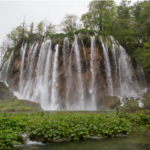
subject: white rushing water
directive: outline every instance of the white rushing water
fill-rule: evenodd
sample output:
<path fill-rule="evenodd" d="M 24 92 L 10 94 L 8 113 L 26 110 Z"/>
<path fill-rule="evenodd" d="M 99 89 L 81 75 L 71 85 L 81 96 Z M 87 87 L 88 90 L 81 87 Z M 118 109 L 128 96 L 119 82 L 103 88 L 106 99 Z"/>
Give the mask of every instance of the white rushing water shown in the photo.
<path fill-rule="evenodd" d="M 41 47 L 40 49 L 40 53 L 39 53 L 37 65 L 36 70 L 36 76 L 33 87 L 34 92 L 32 96 L 31 95 L 31 100 L 37 102 L 41 103 L 42 108 L 46 109 L 50 106 L 48 105 L 49 103 L 49 94 L 48 85 L 49 85 L 51 81 L 49 81 L 49 71 L 50 67 L 48 67 L 50 63 L 51 57 L 51 42 L 52 41 L 48 40 L 44 42 L 43 42 Z"/>
<path fill-rule="evenodd" d="M 69 70 L 68 75 L 69 73 L 67 82 L 66 87 L 66 101 L 67 99 L 66 104 L 66 108 L 68 111 L 71 107 L 69 101 L 69 96 L 70 90 L 72 83 L 72 67 L 71 69 L 72 63 L 72 58 L 73 48 L 72 46 L 70 55 L 69 60 L 69 65 L 68 72 Z"/>
<path fill-rule="evenodd" d="M 21 63 L 20 73 L 19 86 L 19 93 L 23 94 L 22 93 L 24 85 L 23 75 L 24 71 L 24 61 L 26 50 L 26 48 L 27 44 L 24 45 L 23 43 L 22 45 L 20 53 Z"/>
<path fill-rule="evenodd" d="M 52 80 L 52 84 L 51 99 L 51 110 L 54 110 L 59 107 L 58 96 L 58 86 L 57 77 L 58 63 L 58 52 L 59 48 L 58 43 L 55 47 L 54 61 L 53 66 Z"/>
<path fill-rule="evenodd" d="M 91 80 L 90 86 L 90 90 L 89 90 L 92 96 L 91 95 L 92 102 L 89 109 L 96 110 L 96 87 L 95 89 L 96 81 L 96 73 L 94 69 L 95 66 L 94 65 L 95 55 L 93 55 L 97 52 L 95 51 L 96 49 L 95 40 L 95 36 L 94 36 L 92 37 L 91 38 L 91 47 L 90 62 L 90 70 L 92 75 Z"/>
<path fill-rule="evenodd" d="M 1 73 L 1 81 L 5 83 L 7 87 L 9 86 L 8 83 L 9 77 L 10 75 L 9 70 L 13 62 L 12 63 L 14 55 L 14 51 L 12 50 L 10 55 L 7 61 L 5 61 L 5 63 L 3 65 Z"/>
<path fill-rule="evenodd" d="M 79 101 L 78 108 L 76 109 L 80 110 L 84 110 L 84 94 L 83 83 L 82 74 L 81 65 L 80 54 L 79 47 L 77 39 L 77 36 L 75 35 L 74 34 L 75 40 L 73 43 L 73 47 L 76 55 L 76 64 L 77 62 L 76 66 L 77 64 L 78 78 L 78 89 Z"/>
<path fill-rule="evenodd" d="M 38 44 L 32 44 L 30 48 L 29 47 L 29 52 L 28 59 L 29 57 L 27 67 L 28 71 L 26 84 L 23 86 L 22 91 L 20 91 L 17 93 L 15 94 L 21 99 L 31 99 L 30 94 L 32 90 L 33 86 L 32 88 L 33 81 L 32 77 L 34 69 L 33 68 L 34 63 L 35 59 L 35 56 L 37 49 Z"/>
<path fill-rule="evenodd" d="M 100 39 L 102 43 L 102 45 L 104 57 L 105 70 L 107 79 L 108 89 L 110 96 L 113 96 L 113 89 L 112 80 L 111 71 L 109 58 L 108 51 L 107 43 L 108 41 L 107 42 L 108 38 L 106 41 L 106 46 L 105 46 L 101 37 L 100 35 Z"/>
<path fill-rule="evenodd" d="M 119 80 L 117 79 L 119 79 L 118 72 L 118 61 L 117 63 L 118 57 L 118 46 L 112 36 L 111 35 L 112 49 L 111 47 L 112 55 L 112 60 L 113 58 L 112 66 L 113 64 L 115 65 L 111 67 L 113 67 L 114 73 L 114 80 L 116 84 L 117 85 L 113 85 L 115 86 L 114 89 L 115 87 L 114 92 L 114 96 L 117 92 L 118 94 L 119 89 L 117 88 L 119 84 Z"/>
<path fill-rule="evenodd" d="M 114 40 L 112 36 L 111 39 L 112 43 L 113 57 L 113 58 L 115 62 L 115 71 L 116 75 L 119 74 L 118 80 L 119 84 L 117 92 L 118 90 L 118 93 L 116 95 L 120 98 L 121 106 L 123 106 L 127 101 L 131 99 L 136 100 L 139 102 L 139 107 L 143 107 L 144 106 L 142 102 L 140 101 L 144 98 L 141 97 L 141 94 L 143 94 L 142 90 L 139 88 L 141 87 L 138 82 L 137 78 L 134 72 L 134 69 L 130 60 L 130 58 L 126 53 L 125 49 L 120 45 L 118 46 Z M 117 52 L 119 53 L 117 57 L 116 51 L 116 47 L 118 50 Z M 141 69 L 140 74 L 142 74 L 142 70 Z M 119 61 L 115 61 L 115 59 L 117 60 Z M 143 77 L 144 79 L 146 78 L 144 77 Z M 146 87 L 146 85 L 143 86 Z M 116 59 L 117 58 L 119 59 Z"/>
<path fill-rule="evenodd" d="M 138 102 L 140 107 L 144 106 L 142 102 L 143 96 L 142 98 L 143 93 L 147 92 L 145 76 L 142 67 L 140 63 L 137 63 L 137 68 L 134 68 L 131 61 L 124 48 L 115 41 L 111 36 L 107 38 L 104 45 L 102 37 L 100 35 L 100 39 L 102 46 L 103 54 L 103 58 L 98 56 L 101 52 L 97 47 L 97 41 L 95 36 L 91 37 L 91 45 L 88 47 L 89 51 L 87 49 L 84 45 L 83 40 L 76 35 L 74 35 L 74 40 L 71 47 L 69 42 L 68 37 L 64 38 L 63 45 L 62 47 L 57 44 L 53 46 L 51 40 L 46 40 L 41 44 L 35 43 L 29 44 L 29 49 L 27 49 L 27 44 L 22 44 L 20 51 L 20 67 L 19 86 L 18 91 L 15 91 L 15 95 L 20 99 L 24 99 L 39 103 L 44 110 L 55 110 L 59 109 L 76 110 L 97 110 L 97 106 L 98 102 L 103 95 L 102 90 L 104 90 L 105 96 L 116 96 L 120 98 L 121 106 L 129 100 L 134 100 Z M 14 52 L 12 51 L 8 60 L 3 64 L 2 71 L 2 81 L 5 82 L 9 87 L 9 81 L 11 78 L 11 73 L 13 64 Z M 100 67 L 103 65 L 101 61 L 105 60 L 104 61 L 104 77 L 106 73 L 106 79 L 102 77 L 100 72 L 102 71 Z M 108 50 L 108 43 L 112 45 L 110 47 Z M 105 84 L 106 82 L 106 87 L 100 84 Z"/>
<path fill-rule="evenodd" d="M 140 62 L 138 62 L 137 67 L 137 71 L 139 82 L 140 88 L 142 93 L 146 93 L 147 92 L 147 88 L 145 76 L 143 70 L 142 66 Z"/>

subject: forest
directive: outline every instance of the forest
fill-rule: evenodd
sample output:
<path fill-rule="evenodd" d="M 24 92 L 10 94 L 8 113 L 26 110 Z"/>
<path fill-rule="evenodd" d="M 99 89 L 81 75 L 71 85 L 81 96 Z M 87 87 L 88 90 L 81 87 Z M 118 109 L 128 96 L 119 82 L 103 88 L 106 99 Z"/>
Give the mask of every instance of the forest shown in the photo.
<path fill-rule="evenodd" d="M 118 5 L 113 1 L 97 1 L 93 0 L 88 4 L 89 11 L 81 16 L 79 19 L 75 14 L 66 14 L 62 21 L 59 25 L 54 25 L 53 23 L 46 21 L 42 21 L 37 24 L 33 22 L 29 25 L 26 24 L 25 19 L 23 21 L 19 26 L 15 28 L 8 34 L 7 33 L 7 37 L 11 42 L 11 43 L 4 41 L 0 48 L 3 55 L 6 50 L 10 51 L 12 46 L 17 46 L 18 43 L 23 42 L 30 41 L 35 41 L 46 38 L 55 36 L 59 36 L 61 38 L 79 33 L 87 34 L 88 33 L 92 35 L 94 34 L 107 36 L 110 35 L 114 37 L 126 50 L 128 54 L 138 62 L 142 64 L 145 73 L 147 76 L 150 72 L 150 13 L 150 1 L 138 1 L 132 5 L 130 1 L 126 0 L 122 0 L 122 2 Z M 62 32 L 63 33 L 58 33 L 58 30 Z"/>

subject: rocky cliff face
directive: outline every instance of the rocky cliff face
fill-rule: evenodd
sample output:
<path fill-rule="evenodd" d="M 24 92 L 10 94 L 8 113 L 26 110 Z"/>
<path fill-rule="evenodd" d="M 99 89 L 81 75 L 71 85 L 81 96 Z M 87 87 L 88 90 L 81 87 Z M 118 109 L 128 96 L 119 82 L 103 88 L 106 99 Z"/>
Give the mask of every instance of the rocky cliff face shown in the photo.
<path fill-rule="evenodd" d="M 91 37 L 88 35 L 80 35 L 77 36 L 66 38 L 62 40 L 56 37 L 50 40 L 46 40 L 42 42 L 30 43 L 22 44 L 18 50 L 19 54 L 15 51 L 11 53 L 10 59 L 3 66 L 2 74 L 3 74 L 3 81 L 10 85 L 11 89 L 17 92 L 17 97 L 24 99 L 28 99 L 32 101 L 40 103 L 43 109 L 51 110 L 60 109 L 92 110 L 105 109 L 109 108 L 113 109 L 121 103 L 119 97 L 121 96 L 121 102 L 123 104 L 123 97 L 132 97 L 142 93 L 145 88 L 145 81 L 139 82 L 138 74 L 141 76 L 136 70 L 137 65 L 134 61 L 132 64 L 130 59 L 125 52 L 125 50 L 111 37 L 102 37 L 96 36 Z"/>
<path fill-rule="evenodd" d="M 27 100 L 18 100 L 16 96 L 14 96 L 13 92 L 9 90 L 9 89 L 4 83 L 0 82 L 0 112 L 15 112 L 22 111 L 24 112 L 29 111 L 27 112 L 31 111 L 29 112 L 36 111 L 40 111 L 42 110 L 39 104 L 32 102 L 31 102 Z"/>

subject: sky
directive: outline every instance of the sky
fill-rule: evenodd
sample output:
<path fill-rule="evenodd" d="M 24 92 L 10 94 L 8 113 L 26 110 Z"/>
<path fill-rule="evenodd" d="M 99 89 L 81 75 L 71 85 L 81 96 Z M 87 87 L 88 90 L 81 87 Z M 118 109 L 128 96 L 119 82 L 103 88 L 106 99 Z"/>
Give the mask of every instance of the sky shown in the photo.
<path fill-rule="evenodd" d="M 12 29 L 18 26 L 23 22 L 23 21 L 25 17 L 25 20 L 28 25 L 32 22 L 36 23 L 36 24 L 43 20 L 46 20 L 56 25 L 60 24 L 63 18 L 66 14 L 74 14 L 78 16 L 79 18 L 83 14 L 87 12 L 88 12 L 88 5 L 91 0 L 58 0 L 38 1 L 34 1 L 36 0 L 28 1 L 30 0 L 22 1 L 24 0 L 16 1 L 12 1 L 14 0 L 6 1 L 8 0 L 2 1 L 0 0 L 0 21 L 1 19 L 0 28 L 0 46 L 4 40 L 6 39 L 6 35 L 11 32 Z M 115 0 L 115 1 L 118 5 L 121 1 L 122 0 Z M 136 0 L 132 0 L 132 2 L 138 1 Z"/>

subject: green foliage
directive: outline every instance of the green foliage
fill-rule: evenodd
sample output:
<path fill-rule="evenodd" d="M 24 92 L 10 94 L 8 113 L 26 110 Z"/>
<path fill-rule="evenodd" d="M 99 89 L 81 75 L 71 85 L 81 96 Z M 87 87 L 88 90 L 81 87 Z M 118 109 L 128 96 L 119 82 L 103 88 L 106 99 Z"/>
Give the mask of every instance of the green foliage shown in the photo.
<path fill-rule="evenodd" d="M 51 23 L 49 23 L 46 28 L 45 36 L 47 37 L 48 35 L 53 34 L 56 32 L 55 26 L 56 28 L 56 26 Z"/>
<path fill-rule="evenodd" d="M 86 139 L 91 136 L 108 137 L 113 137 L 117 134 L 129 134 L 131 131 L 131 124 L 132 126 L 132 130 L 139 129 L 150 129 L 150 111 L 143 111 L 139 112 L 130 114 L 126 113 L 120 113 L 118 117 L 115 113 L 108 114 L 88 114 L 79 112 L 75 113 L 67 113 L 59 112 L 50 114 L 42 112 L 36 113 L 27 114 L 21 113 L 16 114 L 2 113 L 0 115 L 0 145 L 2 150 L 9 149 L 13 149 L 13 143 L 23 143 L 23 141 L 20 137 L 20 134 L 27 133 L 29 134 L 31 140 L 35 140 L 40 141 L 45 143 L 53 141 L 56 141 L 60 139 L 68 140 L 75 140 Z"/>
<path fill-rule="evenodd" d="M 99 31 L 106 31 L 110 33 L 111 28 L 114 15 L 115 6 L 113 1 L 97 1 L 93 0 L 92 3 L 91 1 L 88 7 L 89 7 L 89 12 L 85 14 L 82 15 L 81 19 L 83 23 L 85 28 L 87 28 Z"/>
<path fill-rule="evenodd" d="M 144 71 L 147 75 L 148 74 L 150 73 L 150 42 L 146 42 L 148 43 L 143 43 L 143 46 L 142 47 L 138 47 L 138 48 L 134 50 L 132 56 L 136 59 L 140 61 L 144 69 Z"/>
<path fill-rule="evenodd" d="M 119 133 L 123 133 L 128 134 L 130 131 L 131 126 L 129 121 L 123 118 L 121 118 L 121 119 L 114 115 L 106 114 L 101 114 L 97 115 L 80 113 L 74 113 L 70 114 L 66 113 L 61 113 L 49 114 L 41 112 L 42 113 L 38 113 L 24 114 L 23 113 L 15 114 L 1 113 L 0 116 L 0 138 L 2 149 L 10 149 L 13 147 L 13 143 L 16 141 L 23 143 L 22 139 L 18 138 L 20 134 L 22 134 L 26 132 L 29 133 L 30 137 L 32 140 L 36 140 L 44 142 L 48 142 L 57 140 L 61 138 L 63 139 L 70 140 L 75 140 L 86 139 L 93 135 L 100 136 L 110 136 L 112 137 Z"/>
<path fill-rule="evenodd" d="M 38 35 L 43 35 L 45 31 L 44 28 L 44 22 L 42 20 L 39 24 L 38 22 L 37 28 L 35 29 L 36 33 L 40 34 Z"/>
<path fill-rule="evenodd" d="M 64 18 L 63 17 L 63 21 L 60 23 L 59 27 L 60 26 L 63 32 L 64 31 L 66 33 L 71 32 L 69 31 L 74 32 L 77 28 L 77 21 L 78 17 L 76 15 L 72 14 L 66 14 Z"/>
<path fill-rule="evenodd" d="M 95 35 L 94 34 L 95 31 L 94 30 L 90 30 L 86 29 L 83 28 L 83 29 L 76 30 L 75 33 L 76 34 L 80 33 L 85 34 Z"/>
<path fill-rule="evenodd" d="M 38 110 L 36 107 L 31 107 L 24 105 L 22 100 L 14 100 L 10 99 L 6 99 L 0 102 L 0 112 L 23 112 L 21 111 L 26 112 L 34 112 Z"/>
<path fill-rule="evenodd" d="M 70 31 L 65 35 L 72 36 L 74 36 L 74 32 Z"/>
<path fill-rule="evenodd" d="M 11 130 L 13 129 L 3 129 L 5 130 L 0 130 L 0 150 L 11 150 L 14 146 L 14 142 L 17 138 L 17 136 L 15 132 L 13 131 Z"/>
<path fill-rule="evenodd" d="M 102 31 L 98 31 L 97 34 L 99 35 L 108 36 L 108 34 L 107 33 Z"/>
<path fill-rule="evenodd" d="M 121 118 L 125 118 L 131 122 L 132 124 L 133 130 L 138 129 L 140 128 L 138 127 L 144 127 L 146 129 L 150 129 L 150 111 L 146 110 L 147 111 L 143 111 L 135 113 L 123 113 L 119 114 L 120 119 Z"/>
<path fill-rule="evenodd" d="M 7 34 L 7 38 L 13 41 L 13 44 L 16 45 L 20 42 L 21 38 L 22 40 L 24 36 L 24 39 L 26 34 L 27 34 L 27 26 L 26 28 L 25 23 L 23 23 L 23 26 L 21 25 L 15 28 L 10 32 L 12 33 Z"/>
<path fill-rule="evenodd" d="M 56 29 L 54 24 L 41 21 L 37 26 L 34 34 L 34 23 L 32 22 L 30 26 L 30 31 L 27 31 L 27 26 L 26 28 L 25 22 L 19 26 L 15 28 L 7 35 L 8 39 L 12 40 L 14 45 L 18 45 L 22 42 L 44 41 L 44 36 L 52 38 L 55 38 L 54 41 L 58 41 L 56 37 L 61 41 L 67 36 L 72 36 L 79 33 L 93 35 L 96 33 L 99 35 L 107 36 L 112 35 L 127 51 L 129 55 L 133 56 L 133 58 L 137 59 L 142 63 L 145 73 L 149 75 L 150 71 L 149 51 L 150 29 L 150 1 L 145 1 L 147 0 L 135 2 L 132 6 L 129 0 L 122 0 L 118 6 L 112 1 L 96 1 L 94 0 L 89 3 L 89 12 L 82 15 L 81 20 L 84 26 L 84 29 L 78 29 L 82 27 L 77 23 L 78 16 L 71 14 L 66 14 L 59 26 L 66 34 L 60 33 L 55 34 Z M 4 43 L 0 48 L 1 52 L 4 53 L 6 49 L 6 45 Z M 17 53 L 19 52 L 15 52 L 15 54 Z M 7 57 L 5 54 L 5 58 Z M 46 30 L 45 32 L 44 27 Z"/>
<path fill-rule="evenodd" d="M 58 39 L 58 37 L 62 39 L 64 39 L 67 35 L 68 34 L 61 33 L 58 33 L 54 34 L 50 34 L 49 37 L 52 38 L 57 37 Z"/>

